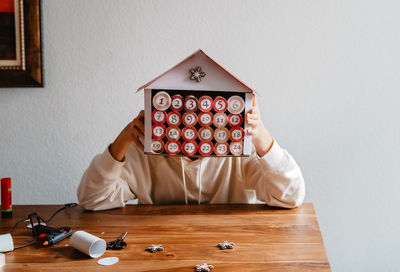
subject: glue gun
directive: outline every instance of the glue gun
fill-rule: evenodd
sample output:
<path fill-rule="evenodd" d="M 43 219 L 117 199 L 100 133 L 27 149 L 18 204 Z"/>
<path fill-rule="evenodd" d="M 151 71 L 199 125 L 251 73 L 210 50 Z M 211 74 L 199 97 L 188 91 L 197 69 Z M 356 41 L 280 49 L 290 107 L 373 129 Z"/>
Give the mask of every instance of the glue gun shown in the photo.
<path fill-rule="evenodd" d="M 48 247 L 51 246 L 68 237 L 72 235 L 72 229 L 68 227 L 56 228 L 54 228 L 42 225 L 38 225 L 34 226 L 36 232 L 41 243 L 44 247 Z"/>

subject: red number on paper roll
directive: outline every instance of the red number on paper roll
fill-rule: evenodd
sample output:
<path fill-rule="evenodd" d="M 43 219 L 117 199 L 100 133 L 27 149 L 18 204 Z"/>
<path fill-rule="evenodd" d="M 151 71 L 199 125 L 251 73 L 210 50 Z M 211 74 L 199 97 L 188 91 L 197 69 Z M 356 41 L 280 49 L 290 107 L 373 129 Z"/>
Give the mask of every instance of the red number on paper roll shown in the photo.
<path fill-rule="evenodd" d="M 216 112 L 224 112 L 227 108 L 227 104 L 228 106 L 227 100 L 223 97 L 221 96 L 217 96 L 214 101 L 213 106 L 213 107 Z"/>
<path fill-rule="evenodd" d="M 243 120 L 242 116 L 239 114 L 229 114 L 228 118 L 228 122 L 231 127 L 236 127 L 241 125 Z"/>
<path fill-rule="evenodd" d="M 232 142 L 230 145 L 230 152 L 234 155 L 241 155 L 243 152 L 243 143 L 242 141 L 240 142 Z"/>
<path fill-rule="evenodd" d="M 184 113 L 183 117 L 182 117 L 184 125 L 188 127 L 191 127 L 196 125 L 197 121 L 197 115 L 193 112 L 187 112 L 185 113 Z"/>
<path fill-rule="evenodd" d="M 222 156 L 227 155 L 227 154 L 229 151 L 229 145 L 226 143 L 216 143 L 214 147 L 214 151 L 217 156 Z"/>
<path fill-rule="evenodd" d="M 228 118 L 226 114 L 224 113 L 216 113 L 214 116 L 213 124 L 217 127 L 223 127 L 227 124 L 228 120 Z"/>

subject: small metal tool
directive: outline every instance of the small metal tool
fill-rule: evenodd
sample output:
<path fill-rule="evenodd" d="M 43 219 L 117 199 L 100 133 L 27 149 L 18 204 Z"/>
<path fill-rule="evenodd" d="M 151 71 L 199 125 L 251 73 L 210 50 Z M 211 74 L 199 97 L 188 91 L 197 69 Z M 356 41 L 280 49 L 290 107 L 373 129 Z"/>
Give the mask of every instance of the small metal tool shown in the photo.
<path fill-rule="evenodd" d="M 123 241 L 128 233 L 129 232 L 124 232 L 115 240 L 107 243 L 107 250 L 111 249 L 112 250 L 120 250 L 126 247 L 127 245 L 127 243 Z"/>

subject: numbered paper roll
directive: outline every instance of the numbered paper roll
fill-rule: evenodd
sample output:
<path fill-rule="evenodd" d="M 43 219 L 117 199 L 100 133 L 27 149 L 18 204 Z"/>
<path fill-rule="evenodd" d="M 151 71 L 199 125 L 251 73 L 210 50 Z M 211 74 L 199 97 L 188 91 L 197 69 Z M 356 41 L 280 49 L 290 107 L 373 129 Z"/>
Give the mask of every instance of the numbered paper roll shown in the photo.
<path fill-rule="evenodd" d="M 198 146 L 198 152 L 203 156 L 208 156 L 212 154 L 213 150 L 213 143 L 211 142 L 200 142 Z"/>
<path fill-rule="evenodd" d="M 241 155 L 243 152 L 243 143 L 242 141 L 240 142 L 231 142 L 230 147 L 229 146 L 230 152 L 234 155 Z"/>
<path fill-rule="evenodd" d="M 216 113 L 214 116 L 213 123 L 217 128 L 222 127 L 226 126 L 226 125 L 228 122 L 228 118 L 226 114 L 224 113 Z"/>
<path fill-rule="evenodd" d="M 197 137 L 197 130 L 193 127 L 184 127 L 182 131 L 182 138 L 186 141 L 190 142 L 195 140 Z"/>
<path fill-rule="evenodd" d="M 241 113 L 244 109 L 245 105 L 243 98 L 239 96 L 231 96 L 228 100 L 228 111 L 233 114 L 237 114 Z"/>
<path fill-rule="evenodd" d="M 216 143 L 214 147 L 214 153 L 218 156 L 224 156 L 228 154 L 229 152 L 229 145 L 226 143 Z"/>
<path fill-rule="evenodd" d="M 228 105 L 228 104 L 227 100 L 223 97 L 221 96 L 217 96 L 214 100 L 213 107 L 216 112 L 223 112 L 227 109 Z"/>
<path fill-rule="evenodd" d="M 182 120 L 183 124 L 187 127 L 192 127 L 196 125 L 197 123 L 197 117 L 196 113 L 192 112 L 187 112 L 183 114 Z"/>
<path fill-rule="evenodd" d="M 153 139 L 160 139 L 164 137 L 166 129 L 164 125 L 160 124 L 153 125 L 152 129 L 152 133 Z"/>
<path fill-rule="evenodd" d="M 173 96 L 172 95 L 171 102 L 171 110 L 175 111 L 179 111 L 183 109 L 184 105 L 184 100 L 182 96 L 178 94 L 177 94 Z"/>
<path fill-rule="evenodd" d="M 165 122 L 167 118 L 167 115 L 165 111 L 155 110 L 154 110 L 152 114 L 152 119 L 153 123 L 161 124 Z"/>
<path fill-rule="evenodd" d="M 163 152 L 164 150 L 164 142 L 160 139 L 158 140 L 153 140 L 151 146 L 152 152 L 158 154 Z"/>
<path fill-rule="evenodd" d="M 214 132 L 214 139 L 217 141 L 215 142 L 222 143 L 227 142 L 229 138 L 229 133 L 228 129 L 224 127 L 225 128 L 217 128 Z"/>
<path fill-rule="evenodd" d="M 212 140 L 213 138 L 214 132 L 212 128 L 210 127 L 203 127 L 199 129 L 198 133 L 198 137 L 201 141 L 208 142 Z"/>
<path fill-rule="evenodd" d="M 165 110 L 169 108 L 171 104 L 171 99 L 168 93 L 167 93 L 163 91 L 156 93 L 153 98 L 153 106 L 158 110 Z"/>
<path fill-rule="evenodd" d="M 230 138 L 233 142 L 237 142 L 243 140 L 243 139 L 245 135 L 244 131 L 241 127 L 237 127 L 235 128 L 231 128 L 230 131 Z"/>
<path fill-rule="evenodd" d="M 209 96 L 201 96 L 199 99 L 198 104 L 199 102 L 199 110 L 203 112 L 210 112 L 212 110 L 213 106 L 213 99 Z"/>
<path fill-rule="evenodd" d="M 208 112 L 201 112 L 198 116 L 198 121 L 201 126 L 210 126 L 213 122 L 213 117 L 212 113 Z"/>
<path fill-rule="evenodd" d="M 194 155 L 197 151 L 197 149 L 198 147 L 196 142 L 194 141 L 190 141 L 192 142 L 184 142 L 182 145 L 182 151 L 185 155 L 190 156 Z"/>
<path fill-rule="evenodd" d="M 232 127 L 237 127 L 241 125 L 243 121 L 243 117 L 239 114 L 229 114 L 228 119 L 228 124 Z"/>
<path fill-rule="evenodd" d="M 181 123 L 181 115 L 177 112 L 170 112 L 169 114 L 168 112 L 167 118 L 167 122 L 169 126 L 171 126 L 175 127 L 180 125 Z"/>
<path fill-rule="evenodd" d="M 177 141 L 181 136 L 181 131 L 179 127 L 168 127 L 166 131 L 166 136 L 168 140 L 173 141 Z"/>
<path fill-rule="evenodd" d="M 192 95 L 189 95 L 185 97 L 184 106 L 185 110 L 188 111 L 196 111 L 198 107 L 198 101 L 196 97 Z"/>
<path fill-rule="evenodd" d="M 165 149 L 167 153 L 171 155 L 175 155 L 179 153 L 181 150 L 181 146 L 179 142 L 177 141 L 168 141 L 165 146 Z"/>

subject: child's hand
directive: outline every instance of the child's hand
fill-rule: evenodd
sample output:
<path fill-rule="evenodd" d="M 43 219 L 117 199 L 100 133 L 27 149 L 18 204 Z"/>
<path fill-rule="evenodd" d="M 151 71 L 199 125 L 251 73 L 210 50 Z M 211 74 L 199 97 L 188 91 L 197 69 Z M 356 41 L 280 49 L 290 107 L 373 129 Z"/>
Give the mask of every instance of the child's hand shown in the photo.
<path fill-rule="evenodd" d="M 115 141 L 111 144 L 109 150 L 111 154 L 116 160 L 121 161 L 124 159 L 126 152 L 131 144 L 134 143 L 144 152 L 143 140 L 144 142 L 144 111 L 142 110 L 135 119 L 128 124 L 122 131 Z"/>
<path fill-rule="evenodd" d="M 253 108 L 246 116 L 246 123 L 252 127 L 246 131 L 247 134 L 252 136 L 252 141 L 256 149 L 257 153 L 260 157 L 264 156 L 269 150 L 273 143 L 273 138 L 265 128 L 262 121 L 260 116 L 260 112 L 255 99 L 255 96 L 253 96 Z"/>
<path fill-rule="evenodd" d="M 136 118 L 129 123 L 122 131 L 120 136 L 127 141 L 131 142 L 130 143 L 134 142 L 140 149 L 144 150 L 143 144 L 144 138 L 144 112 L 145 111 L 141 110 Z"/>

